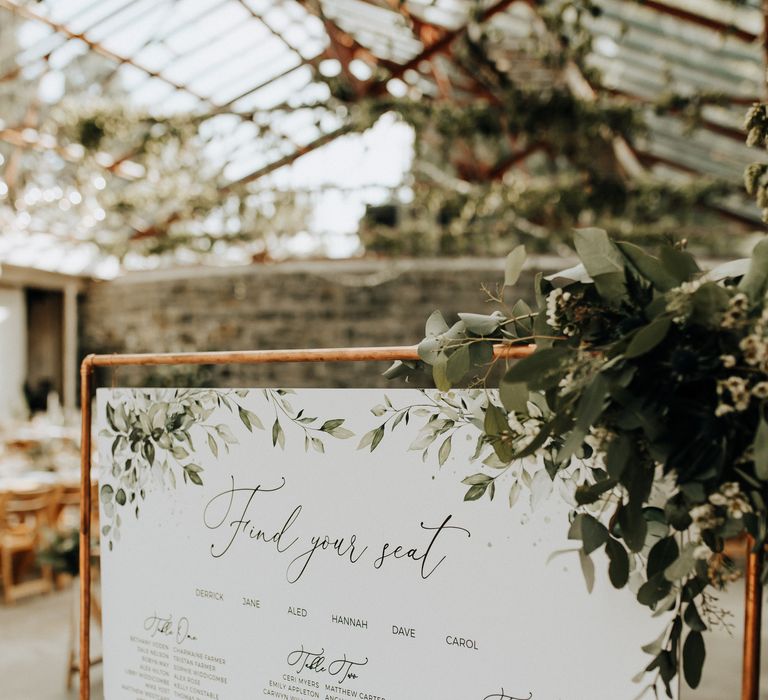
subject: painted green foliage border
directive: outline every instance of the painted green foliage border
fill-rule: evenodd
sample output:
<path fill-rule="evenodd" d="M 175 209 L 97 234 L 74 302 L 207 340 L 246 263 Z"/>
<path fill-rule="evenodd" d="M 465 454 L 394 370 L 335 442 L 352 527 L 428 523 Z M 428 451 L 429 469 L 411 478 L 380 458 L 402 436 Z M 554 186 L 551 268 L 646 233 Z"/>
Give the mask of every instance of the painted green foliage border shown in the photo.
<path fill-rule="evenodd" d="M 203 467 L 193 460 L 195 452 L 202 443 L 215 459 L 240 440 L 227 424 L 210 422 L 216 409 L 223 409 L 238 417 L 243 428 L 249 432 L 268 430 L 261 418 L 244 404 L 251 390 L 195 389 L 170 390 L 117 390 L 106 404 L 106 427 L 99 433 L 102 439 L 110 441 L 111 472 L 112 482 L 101 484 L 99 494 L 103 522 L 101 532 L 110 550 L 120 538 L 120 529 L 126 512 L 132 512 L 137 519 L 148 493 L 150 481 L 155 477 L 168 488 L 176 489 L 180 477 L 185 484 L 203 485 Z M 303 409 L 295 410 L 291 402 L 292 389 L 264 389 L 259 392 L 270 415 L 269 428 L 273 447 L 286 448 L 286 429 L 303 439 L 304 449 L 324 453 L 326 438 L 347 439 L 354 435 L 344 425 L 345 420 L 338 418 L 323 420 L 317 417 L 306 415 Z"/>

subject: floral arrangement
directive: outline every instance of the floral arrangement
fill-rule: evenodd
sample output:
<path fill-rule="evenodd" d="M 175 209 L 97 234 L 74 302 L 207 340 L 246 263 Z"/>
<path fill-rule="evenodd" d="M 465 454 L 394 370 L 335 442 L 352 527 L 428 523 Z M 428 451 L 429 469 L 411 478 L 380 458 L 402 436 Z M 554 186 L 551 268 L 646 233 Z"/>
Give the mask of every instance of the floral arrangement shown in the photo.
<path fill-rule="evenodd" d="M 580 542 L 579 554 L 590 589 L 594 571 L 591 555 L 602 548 L 607 556 L 609 578 L 616 588 L 631 587 L 639 603 L 670 619 L 661 637 L 643 648 L 652 658 L 641 675 L 652 674 L 648 690 L 663 686 L 671 698 L 671 683 L 681 669 L 689 686 L 699 685 L 705 656 L 704 631 L 728 620 L 713 594 L 740 574 L 725 552 L 725 541 L 749 533 L 761 551 L 766 542 L 768 472 L 768 239 L 760 241 L 750 257 L 705 272 L 682 246 L 664 245 L 655 256 L 633 244 L 611 240 L 603 230 L 577 230 L 574 244 L 582 264 L 553 276 L 536 278 L 537 311 L 511 297 L 526 257 L 522 246 L 507 257 L 504 285 L 489 295 L 499 308 L 489 314 L 463 313 L 450 327 L 438 311 L 429 318 L 419 353 L 442 393 L 467 380 L 480 391 L 499 379 L 499 393 L 485 392 L 478 456 L 484 446 L 491 451 L 478 473 L 466 477 L 466 500 L 492 499 L 504 485 L 513 504 L 523 483 L 535 493 L 550 492 L 555 481 L 572 504 L 569 537 Z M 446 431 L 445 424 L 473 411 L 465 405 L 449 406 L 444 411 L 438 406 L 426 427 L 428 443 Z M 493 354 L 493 345 L 536 345 L 531 355 L 500 368 L 507 360 Z M 418 368 L 412 363 L 397 363 L 386 373 L 391 377 L 408 374 Z M 535 456 L 544 468 L 531 476 L 522 464 Z M 381 435 L 372 432 L 368 441 L 372 450 Z"/>

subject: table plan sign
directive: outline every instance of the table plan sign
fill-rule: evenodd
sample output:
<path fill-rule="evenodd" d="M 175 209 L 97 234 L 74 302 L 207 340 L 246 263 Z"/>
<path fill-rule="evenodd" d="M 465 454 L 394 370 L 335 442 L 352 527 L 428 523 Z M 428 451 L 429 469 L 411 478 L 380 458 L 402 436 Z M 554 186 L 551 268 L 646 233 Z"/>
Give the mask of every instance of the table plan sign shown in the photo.
<path fill-rule="evenodd" d="M 319 699 L 326 700 L 632 700 L 642 688 L 631 680 L 647 661 L 639 647 L 658 636 L 664 625 L 599 576 L 588 594 L 575 550 L 553 557 L 554 552 L 577 549 L 562 528 L 569 507 L 558 494 L 564 484 L 535 486 L 510 505 L 508 479 L 521 478 L 521 468 L 539 485 L 535 464 L 521 465 L 516 475 L 500 471 L 494 497 L 466 501 L 467 478 L 481 470 L 493 476 L 493 466 L 482 466 L 488 447 L 478 443 L 480 406 L 488 397 L 478 392 L 453 392 L 448 398 L 415 390 L 99 389 L 98 396 L 104 667 L 105 698 L 171 700 Z"/>

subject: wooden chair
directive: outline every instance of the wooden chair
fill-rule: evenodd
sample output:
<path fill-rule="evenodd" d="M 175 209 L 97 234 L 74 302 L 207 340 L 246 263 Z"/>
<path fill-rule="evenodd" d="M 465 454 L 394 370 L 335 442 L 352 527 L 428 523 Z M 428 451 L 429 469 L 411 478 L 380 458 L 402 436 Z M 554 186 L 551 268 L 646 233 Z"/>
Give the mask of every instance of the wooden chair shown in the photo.
<path fill-rule="evenodd" d="M 9 605 L 22 596 L 51 592 L 53 585 L 53 574 L 50 566 L 44 565 L 40 567 L 40 577 L 24 580 L 24 574 L 34 566 L 37 552 L 43 532 L 51 526 L 51 506 L 54 490 L 48 487 L 29 490 L 11 492 L 4 495 L 0 504 L 0 579 L 3 585 L 3 601 Z"/>
<path fill-rule="evenodd" d="M 79 513 L 80 501 L 80 484 L 63 484 L 57 488 L 55 497 L 52 501 L 52 517 L 51 522 L 55 529 L 60 533 L 72 529 L 71 522 L 78 523 L 77 516 L 71 517 L 73 513 Z M 66 514 L 69 514 L 69 528 L 67 522 L 65 522 Z"/>

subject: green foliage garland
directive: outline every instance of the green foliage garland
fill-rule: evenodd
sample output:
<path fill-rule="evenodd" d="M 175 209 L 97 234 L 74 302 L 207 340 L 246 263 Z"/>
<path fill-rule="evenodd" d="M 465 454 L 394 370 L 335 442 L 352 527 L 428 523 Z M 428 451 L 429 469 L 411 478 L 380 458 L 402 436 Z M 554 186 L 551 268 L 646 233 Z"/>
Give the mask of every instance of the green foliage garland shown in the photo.
<path fill-rule="evenodd" d="M 451 327 L 437 311 L 430 318 L 418 352 L 442 393 L 467 380 L 484 389 L 494 366 L 493 344 L 536 345 L 535 352 L 505 369 L 497 397 L 490 395 L 484 410 L 483 441 L 492 447 L 496 457 L 467 479 L 466 501 L 494 495 L 505 471 L 514 471 L 523 459 L 543 453 L 547 477 L 553 482 L 561 472 L 580 464 L 569 535 L 580 542 L 585 573 L 594 567 L 585 560 L 599 548 L 609 557 L 609 578 L 616 588 L 627 586 L 634 571 L 637 601 L 660 614 L 670 612 L 670 623 L 661 638 L 643 648 L 653 656 L 644 671 L 654 674 L 650 688 L 662 684 L 671 698 L 671 684 L 681 668 L 688 685 L 697 687 L 705 657 L 703 632 L 723 619 L 711 593 L 739 575 L 724 551 L 726 540 L 748 532 L 762 548 L 768 537 L 768 238 L 757 244 L 750 260 L 734 261 L 706 273 L 682 247 L 662 246 L 655 257 L 634 244 L 614 241 L 600 229 L 577 230 L 575 242 L 581 265 L 548 278 L 536 277 L 537 311 L 510 297 L 526 257 L 521 246 L 508 255 L 504 285 L 492 298 L 500 307 L 491 314 L 462 313 Z M 408 374 L 418 367 L 397 362 L 387 373 L 391 377 Z"/>

